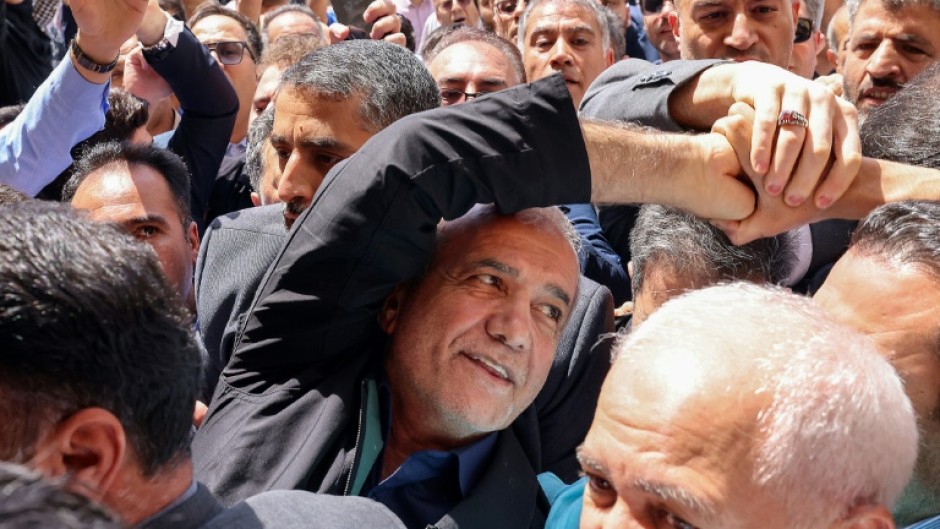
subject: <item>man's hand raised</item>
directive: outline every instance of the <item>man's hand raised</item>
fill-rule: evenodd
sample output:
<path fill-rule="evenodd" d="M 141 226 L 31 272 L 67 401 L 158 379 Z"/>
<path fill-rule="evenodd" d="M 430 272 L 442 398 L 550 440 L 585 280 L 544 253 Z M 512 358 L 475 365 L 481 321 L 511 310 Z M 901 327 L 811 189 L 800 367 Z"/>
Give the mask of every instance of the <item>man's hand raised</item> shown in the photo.
<path fill-rule="evenodd" d="M 368 23 L 373 23 L 370 38 L 376 40 L 384 40 L 404 47 L 406 43 L 406 37 L 401 31 L 401 19 L 397 16 L 395 5 L 389 0 L 374 0 L 366 9 L 363 14 L 363 19 Z M 349 35 L 350 31 L 349 27 L 339 23 L 334 23 L 329 26 L 330 43 L 334 44 L 345 40 Z"/>
<path fill-rule="evenodd" d="M 97 64 L 110 64 L 119 54 L 121 45 L 135 34 L 147 8 L 148 0 L 70 0 L 70 6 L 79 29 L 75 39 L 78 46 L 87 57 Z M 80 74 L 91 83 L 106 83 L 110 78 L 110 72 L 104 73 L 95 72 L 79 67 Z"/>

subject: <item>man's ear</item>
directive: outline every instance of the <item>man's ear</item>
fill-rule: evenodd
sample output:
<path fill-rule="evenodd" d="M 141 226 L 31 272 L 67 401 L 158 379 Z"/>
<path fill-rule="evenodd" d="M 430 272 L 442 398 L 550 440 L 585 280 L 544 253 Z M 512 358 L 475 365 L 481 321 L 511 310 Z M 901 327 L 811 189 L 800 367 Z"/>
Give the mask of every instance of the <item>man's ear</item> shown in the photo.
<path fill-rule="evenodd" d="M 844 518 L 831 525 L 829 529 L 895 529 L 896 527 L 891 514 L 885 506 L 881 505 L 864 505 L 853 507 Z"/>
<path fill-rule="evenodd" d="M 634 265 L 632 260 L 629 260 L 627 264 L 627 269 L 628 275 L 631 281 L 633 280 L 634 276 Z"/>
<path fill-rule="evenodd" d="M 606 66 L 608 67 L 612 65 L 615 61 L 613 48 L 607 48 L 605 51 L 605 56 Z"/>
<path fill-rule="evenodd" d="M 65 476 L 78 492 L 99 502 L 114 482 L 124 462 L 126 451 L 126 436 L 120 421 L 110 412 L 101 408 L 84 408 L 61 421 L 40 441 L 31 464 L 46 476 L 53 477 Z"/>
<path fill-rule="evenodd" d="M 379 315 L 379 325 L 386 334 L 391 335 L 394 331 L 403 306 L 408 294 L 408 285 L 403 283 L 396 286 L 386 299 Z"/>
<path fill-rule="evenodd" d="M 672 30 L 672 33 L 675 38 L 680 38 L 680 22 L 679 20 L 678 9 L 670 11 L 667 15 L 667 19 L 670 26 Z"/>
<path fill-rule="evenodd" d="M 198 256 L 200 244 L 200 238 L 198 232 L 198 228 L 195 222 L 191 221 L 187 231 L 188 238 L 191 249 L 192 266 L 195 267 Z"/>
<path fill-rule="evenodd" d="M 259 193 L 254 191 L 250 193 L 250 199 L 254 207 L 258 207 L 261 206 L 261 201 Z"/>
<path fill-rule="evenodd" d="M 796 26 L 799 16 L 799 9 L 801 5 L 801 0 L 792 0 L 791 5 L 794 28 L 795 31 Z"/>

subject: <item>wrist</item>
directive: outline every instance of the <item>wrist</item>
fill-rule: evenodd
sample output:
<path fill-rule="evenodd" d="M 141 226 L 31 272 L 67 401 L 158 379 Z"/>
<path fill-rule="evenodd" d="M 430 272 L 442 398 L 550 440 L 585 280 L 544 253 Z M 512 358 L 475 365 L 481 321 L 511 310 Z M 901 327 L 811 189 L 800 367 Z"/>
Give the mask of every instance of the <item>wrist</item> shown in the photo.
<path fill-rule="evenodd" d="M 142 46 L 147 47 L 153 46 L 162 40 L 169 20 L 169 16 L 164 11 L 160 10 L 157 12 L 148 11 L 136 34 Z"/>
<path fill-rule="evenodd" d="M 86 36 L 79 30 L 75 37 L 74 42 L 80 49 L 82 53 L 86 58 L 95 63 L 101 65 L 109 65 L 119 56 L 120 50 L 120 45 L 115 46 L 114 44 L 101 42 L 95 38 Z"/>

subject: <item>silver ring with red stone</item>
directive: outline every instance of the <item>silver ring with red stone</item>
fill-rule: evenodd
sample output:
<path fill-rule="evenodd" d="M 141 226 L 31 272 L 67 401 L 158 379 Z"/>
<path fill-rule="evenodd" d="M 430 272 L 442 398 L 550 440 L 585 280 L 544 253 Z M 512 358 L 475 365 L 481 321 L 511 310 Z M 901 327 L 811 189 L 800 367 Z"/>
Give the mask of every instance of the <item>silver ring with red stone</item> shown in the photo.
<path fill-rule="evenodd" d="M 779 115 L 777 122 L 778 126 L 791 125 L 799 126 L 804 128 L 808 127 L 808 121 L 805 115 L 795 110 L 782 110 Z"/>

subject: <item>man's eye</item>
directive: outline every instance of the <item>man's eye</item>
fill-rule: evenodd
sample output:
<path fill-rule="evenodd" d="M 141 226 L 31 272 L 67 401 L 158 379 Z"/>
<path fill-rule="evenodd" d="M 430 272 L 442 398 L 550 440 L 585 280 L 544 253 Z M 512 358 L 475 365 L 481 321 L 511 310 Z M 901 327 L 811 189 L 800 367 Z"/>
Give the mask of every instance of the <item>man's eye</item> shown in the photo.
<path fill-rule="evenodd" d="M 540 305 L 539 310 L 553 321 L 557 322 L 561 320 L 563 312 L 558 307 L 551 305 Z"/>
<path fill-rule="evenodd" d="M 290 151 L 289 150 L 281 149 L 276 149 L 275 151 L 277 156 L 279 160 L 285 161 L 289 159 L 290 155 Z"/>
<path fill-rule="evenodd" d="M 138 226 L 134 232 L 134 236 L 139 239 L 148 239 L 152 237 L 158 233 L 158 229 L 153 226 Z"/>
<path fill-rule="evenodd" d="M 913 46 L 907 45 L 902 48 L 904 53 L 912 55 L 923 55 L 927 53 L 923 50 Z"/>
<path fill-rule="evenodd" d="M 479 281 L 487 285 L 496 286 L 500 286 L 500 281 L 498 277 L 488 274 L 480 274 L 476 276 Z"/>
<path fill-rule="evenodd" d="M 328 154 L 318 154 L 316 158 L 318 163 L 323 165 L 330 166 L 334 165 L 340 162 L 343 158 L 336 156 Z"/>
<path fill-rule="evenodd" d="M 722 20 L 726 14 L 723 12 L 709 12 L 711 13 L 706 13 L 701 16 L 698 20 L 705 22 L 716 22 Z"/>
<path fill-rule="evenodd" d="M 697 529 L 695 526 L 676 515 L 672 513 L 666 513 L 665 517 L 665 521 L 668 527 L 675 529 Z"/>
<path fill-rule="evenodd" d="M 776 9 L 770 6 L 757 6 L 754 10 L 755 13 L 762 14 L 767 14 L 772 13 L 776 11 Z"/>

